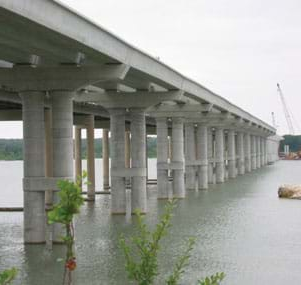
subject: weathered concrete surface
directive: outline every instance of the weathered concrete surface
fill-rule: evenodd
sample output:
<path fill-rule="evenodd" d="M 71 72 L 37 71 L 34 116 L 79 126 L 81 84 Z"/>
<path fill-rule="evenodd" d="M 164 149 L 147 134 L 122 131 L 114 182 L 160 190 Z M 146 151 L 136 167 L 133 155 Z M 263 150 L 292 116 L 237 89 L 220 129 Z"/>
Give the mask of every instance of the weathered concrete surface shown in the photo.
<path fill-rule="evenodd" d="M 167 199 L 168 197 L 168 189 L 169 185 L 168 178 L 168 167 L 167 167 L 169 152 L 169 143 L 168 136 L 167 119 L 165 118 L 156 118 L 157 126 L 157 179 L 158 195 L 158 199 Z"/>
<path fill-rule="evenodd" d="M 146 133 L 145 114 L 143 109 L 133 108 L 130 115 L 131 117 L 131 161 L 132 165 L 131 166 L 134 171 L 138 170 L 139 172 L 132 177 L 131 185 L 132 190 L 131 193 L 132 197 L 131 204 L 132 212 L 138 209 L 143 213 L 147 213 L 147 204 L 146 181 L 146 161 L 145 142 Z"/>
<path fill-rule="evenodd" d="M 185 193 L 184 170 L 184 143 L 183 122 L 183 118 L 173 118 L 172 123 L 172 160 L 173 190 L 173 198 L 185 198 Z"/>
<path fill-rule="evenodd" d="M 186 180 L 185 182 L 187 191 L 188 190 L 195 190 L 196 186 L 196 169 L 195 171 L 196 166 L 194 165 L 193 164 L 196 159 L 196 145 L 195 130 L 194 123 L 186 123 L 185 126 L 185 170 Z"/>
<path fill-rule="evenodd" d="M 115 173 L 120 171 L 117 170 L 125 171 L 125 116 L 126 110 L 123 108 L 117 108 L 115 109 L 110 109 L 110 116 L 111 146 L 111 210 L 112 214 L 126 214 L 126 206 L 125 177 Z"/>
<path fill-rule="evenodd" d="M 23 136 L 24 140 L 23 144 L 24 160 L 24 178 L 28 178 L 45 177 L 45 172 L 44 153 L 45 149 L 44 132 L 44 93 L 38 92 L 25 92 L 20 94 L 23 102 Z M 46 220 L 45 213 L 45 191 L 28 191 L 24 188 L 24 243 L 41 243 L 45 242 L 45 224 Z"/>

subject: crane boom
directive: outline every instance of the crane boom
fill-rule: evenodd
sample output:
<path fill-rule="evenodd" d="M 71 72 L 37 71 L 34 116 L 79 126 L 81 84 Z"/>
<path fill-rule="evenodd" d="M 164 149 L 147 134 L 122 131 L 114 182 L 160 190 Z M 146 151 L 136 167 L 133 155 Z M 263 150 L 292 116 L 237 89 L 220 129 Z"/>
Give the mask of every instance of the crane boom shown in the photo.
<path fill-rule="evenodd" d="M 295 133 L 291 118 L 288 108 L 285 101 L 283 93 L 280 87 L 279 83 L 277 83 L 277 89 L 279 93 L 280 97 L 282 103 L 285 116 L 288 127 L 290 134 L 294 135 Z"/>

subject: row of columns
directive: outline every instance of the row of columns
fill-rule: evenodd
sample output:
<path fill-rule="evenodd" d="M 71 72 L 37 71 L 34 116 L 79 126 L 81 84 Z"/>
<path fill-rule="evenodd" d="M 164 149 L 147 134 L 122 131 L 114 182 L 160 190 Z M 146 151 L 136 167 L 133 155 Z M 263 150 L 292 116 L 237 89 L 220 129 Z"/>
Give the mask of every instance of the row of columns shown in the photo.
<path fill-rule="evenodd" d="M 208 184 L 217 183 L 222 183 L 228 178 L 234 178 L 238 175 L 242 175 L 260 167 L 267 164 L 267 157 L 266 138 L 249 133 L 238 131 L 231 129 L 227 130 L 227 140 L 225 137 L 225 129 L 221 127 L 216 127 L 213 134 L 212 128 L 204 124 L 185 123 L 185 160 L 183 156 L 183 118 L 172 118 L 170 121 L 165 118 L 157 118 L 157 170 L 158 198 L 166 198 L 171 196 L 179 198 L 185 197 L 185 189 L 208 189 Z M 168 159 L 168 127 L 171 127 L 172 138 L 171 142 L 172 146 L 172 154 L 170 162 Z M 184 160 L 185 162 L 185 187 L 183 183 Z M 169 180 L 169 172 L 172 177 L 172 184 Z M 171 192 L 167 190 L 171 188 Z"/>
<path fill-rule="evenodd" d="M 234 130 L 228 130 L 226 141 L 224 127 L 218 127 L 214 129 L 202 123 L 185 123 L 184 117 L 175 117 L 171 119 L 163 118 L 156 118 L 157 126 L 157 174 L 158 198 L 184 198 L 186 189 L 207 189 L 209 183 L 223 183 L 227 177 L 234 178 L 237 174 L 242 175 L 267 163 L 266 139 L 248 133 L 238 132 L 236 140 Z M 24 222 L 25 242 L 45 242 L 45 205 L 57 202 L 58 196 L 54 184 L 49 183 L 48 178 L 55 182 L 60 179 L 71 179 L 73 175 L 73 115 L 72 92 L 55 91 L 50 93 L 51 101 L 51 112 L 44 111 L 44 92 L 29 92 L 21 93 L 23 104 L 24 150 Z M 125 214 L 127 209 L 126 200 L 126 188 L 131 186 L 131 206 L 132 212 L 138 208 L 143 213 L 147 212 L 147 197 L 146 184 L 147 180 L 146 151 L 146 126 L 144 109 L 136 108 L 128 110 L 124 108 L 109 108 L 110 118 L 110 141 L 111 169 L 109 165 L 109 141 L 108 130 L 103 130 L 103 185 L 105 190 L 109 188 L 109 175 L 111 179 L 111 213 L 116 214 Z M 87 198 L 91 201 L 95 200 L 94 116 L 87 114 L 85 124 L 87 131 L 87 159 L 88 185 Z M 81 175 L 81 126 L 76 126 L 75 131 L 75 176 Z M 55 224 L 53 232 L 54 241 L 60 234 L 61 228 Z M 128 116 L 130 123 L 130 132 L 126 131 L 125 126 Z M 229 163 L 227 172 L 225 159 Z M 39 181 L 46 182 L 44 187 Z M 185 127 L 185 144 L 184 141 L 184 125 Z"/>

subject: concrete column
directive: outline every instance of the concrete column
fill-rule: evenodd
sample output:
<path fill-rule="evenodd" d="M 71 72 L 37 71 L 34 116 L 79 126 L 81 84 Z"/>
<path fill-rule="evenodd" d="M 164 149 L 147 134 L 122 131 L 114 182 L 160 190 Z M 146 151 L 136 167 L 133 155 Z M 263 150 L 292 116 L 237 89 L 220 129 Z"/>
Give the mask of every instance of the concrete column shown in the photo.
<path fill-rule="evenodd" d="M 216 128 L 215 134 L 216 146 L 216 183 L 223 183 L 224 181 L 224 137 L 224 130 L 221 128 Z"/>
<path fill-rule="evenodd" d="M 251 172 L 251 137 L 249 133 L 246 133 L 245 136 L 245 171 L 247 172 Z"/>
<path fill-rule="evenodd" d="M 73 103 L 72 99 L 74 95 L 73 92 L 63 91 L 51 91 L 52 107 L 52 116 L 53 138 L 53 177 L 64 179 L 68 178 L 70 179 L 74 177 L 73 160 Z M 55 224 L 53 228 L 53 242 L 61 242 L 61 237 L 64 233 L 64 228 L 59 224 Z M 57 203 L 59 198 L 57 194 L 58 193 L 54 193 L 54 202 Z"/>
<path fill-rule="evenodd" d="M 196 188 L 196 175 L 195 166 L 192 164 L 195 162 L 196 158 L 195 134 L 195 128 L 193 123 L 186 123 L 185 126 L 185 163 L 186 185 L 186 189 L 191 190 L 195 190 Z"/>
<path fill-rule="evenodd" d="M 111 210 L 112 214 L 126 214 L 126 205 L 125 178 L 119 173 L 125 170 L 125 113 L 127 111 L 123 108 L 113 108 L 109 110 L 110 114 L 110 122 L 111 138 L 110 142 L 111 156 Z"/>
<path fill-rule="evenodd" d="M 146 129 L 145 142 L 145 153 L 146 169 L 146 181 L 148 181 L 148 136 L 147 131 Z"/>
<path fill-rule="evenodd" d="M 131 109 L 131 148 L 132 168 L 135 174 L 132 178 L 131 184 L 132 186 L 132 198 L 131 202 L 132 208 L 132 213 L 135 209 L 139 209 L 142 213 L 146 213 L 147 209 L 146 174 L 146 154 L 145 150 L 146 146 L 145 140 L 146 134 L 146 129 L 145 114 L 143 109 L 137 109 Z"/>
<path fill-rule="evenodd" d="M 184 170 L 184 149 L 183 122 L 183 118 L 173 118 L 172 125 L 172 165 L 173 171 L 172 169 L 173 181 L 173 198 L 185 198 Z"/>
<path fill-rule="evenodd" d="M 131 168 L 131 132 L 129 131 L 125 131 L 125 168 Z M 130 187 L 131 183 L 131 179 L 130 177 L 126 177 L 126 186 L 129 187 Z"/>
<path fill-rule="evenodd" d="M 261 166 L 261 150 L 260 137 L 256 136 L 256 168 L 260 168 Z"/>
<path fill-rule="evenodd" d="M 261 152 L 261 166 L 264 166 L 265 165 L 265 161 L 264 146 L 264 138 L 262 137 L 260 137 Z"/>
<path fill-rule="evenodd" d="M 45 173 L 46 177 L 52 177 L 53 175 L 53 155 L 52 134 L 52 113 L 51 109 L 45 109 L 44 113 L 45 119 Z M 48 209 L 52 207 L 53 201 L 53 193 L 51 189 L 50 189 L 45 192 L 45 199 L 46 209 Z"/>
<path fill-rule="evenodd" d="M 229 173 L 228 169 L 229 165 L 228 156 L 229 156 L 228 151 L 228 136 L 224 131 L 224 137 L 223 135 L 224 143 L 224 181 L 227 181 L 229 178 Z"/>
<path fill-rule="evenodd" d="M 256 156 L 256 138 L 253 134 L 251 137 L 251 169 L 254 170 L 256 169 L 256 159 L 257 161 Z"/>
<path fill-rule="evenodd" d="M 75 163 L 75 178 L 76 178 L 82 175 L 82 151 L 81 153 L 82 141 L 81 128 L 78 126 L 76 126 L 75 129 L 75 147 L 74 151 Z"/>
<path fill-rule="evenodd" d="M 168 132 L 167 119 L 165 118 L 156 118 L 157 140 L 157 179 L 158 195 L 158 199 L 164 199 L 168 198 L 168 188 L 169 184 L 168 179 L 168 169 L 167 165 L 169 153 L 169 147 Z"/>
<path fill-rule="evenodd" d="M 242 132 L 238 132 L 237 137 L 238 157 L 239 155 L 238 164 L 238 174 L 241 175 L 245 174 L 245 159 L 244 142 L 244 133 Z"/>
<path fill-rule="evenodd" d="M 235 178 L 236 176 L 236 157 L 235 138 L 235 131 L 233 130 L 229 130 L 228 133 L 228 162 L 229 178 Z"/>
<path fill-rule="evenodd" d="M 213 155 L 213 136 L 211 127 L 208 127 L 207 140 L 208 159 L 208 183 L 211 184 L 213 183 L 213 161 L 212 163 Z"/>
<path fill-rule="evenodd" d="M 265 165 L 269 164 L 268 163 L 268 144 L 266 136 L 264 139 L 264 147 L 265 161 Z"/>
<path fill-rule="evenodd" d="M 103 188 L 104 190 L 108 190 L 109 188 L 109 173 L 110 175 L 109 166 L 109 130 L 107 129 L 103 129 L 102 132 L 102 154 L 103 172 Z"/>
<path fill-rule="evenodd" d="M 44 135 L 45 137 L 44 128 L 44 94 L 40 92 L 24 92 L 20 94 L 22 99 L 23 109 L 22 108 L 23 128 L 23 142 L 24 164 L 23 163 L 24 171 L 24 179 L 36 178 L 41 177 L 45 177 L 45 169 L 44 158 L 45 146 Z M 45 231 L 46 227 L 45 218 L 45 191 L 30 191 L 31 189 L 24 188 L 24 230 L 24 243 L 45 243 Z"/>
<path fill-rule="evenodd" d="M 207 136 L 208 132 L 207 126 L 199 125 L 197 129 L 197 158 L 200 162 L 200 164 L 198 167 L 198 188 L 201 189 L 207 189 L 208 187 L 208 150 L 207 146 L 208 140 Z"/>
<path fill-rule="evenodd" d="M 88 182 L 87 191 L 87 198 L 90 202 L 95 200 L 95 158 L 94 137 L 94 115 L 87 115 L 86 121 L 87 135 L 87 173 L 88 177 L 87 177 L 89 184 Z"/>

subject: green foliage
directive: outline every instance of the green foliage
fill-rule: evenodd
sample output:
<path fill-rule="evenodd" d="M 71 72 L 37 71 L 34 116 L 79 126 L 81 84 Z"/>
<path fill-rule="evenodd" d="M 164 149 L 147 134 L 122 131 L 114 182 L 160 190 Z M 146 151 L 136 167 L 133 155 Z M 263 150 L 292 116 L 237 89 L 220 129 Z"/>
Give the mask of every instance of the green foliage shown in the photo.
<path fill-rule="evenodd" d="M 57 223 L 61 223 L 67 225 L 71 223 L 74 215 L 78 213 L 81 206 L 84 202 L 84 198 L 82 196 L 81 191 L 82 193 L 81 184 L 81 177 L 79 177 L 76 182 L 65 180 L 60 180 L 58 183 L 58 187 L 60 190 L 58 193 L 60 200 L 58 204 L 54 205 L 53 209 L 48 213 L 48 221 L 50 224 Z M 83 178 L 86 178 L 87 174 L 83 173 Z"/>
<path fill-rule="evenodd" d="M 6 270 L 1 273 L 0 274 L 0 285 L 7 285 L 11 283 L 11 281 L 13 281 L 17 274 L 17 270 L 16 268 L 13 268 Z"/>
<path fill-rule="evenodd" d="M 209 277 L 204 278 L 206 279 L 200 280 L 198 281 L 198 285 L 219 285 L 221 281 L 225 278 L 225 274 L 222 272 L 220 273 L 216 273 L 216 274 Z"/>
<path fill-rule="evenodd" d="M 187 242 L 187 246 L 185 251 L 178 259 L 174 267 L 173 273 L 170 275 L 166 282 L 166 284 L 170 285 L 174 285 L 178 284 L 182 274 L 186 271 L 183 269 L 189 265 L 189 260 L 191 256 L 191 251 L 192 251 L 195 244 L 195 238 L 189 238 Z"/>
<path fill-rule="evenodd" d="M 289 135 L 284 135 L 284 140 L 280 141 L 280 146 L 279 148 L 282 153 L 284 150 L 284 145 L 289 145 L 290 149 L 290 151 L 294 152 L 301 151 L 301 136 Z"/>
<path fill-rule="evenodd" d="M 74 271 L 76 267 L 76 259 L 75 254 L 73 250 L 74 242 L 74 235 L 73 218 L 75 214 L 79 213 L 81 205 L 84 203 L 84 199 L 81 193 L 82 192 L 81 185 L 82 179 L 86 179 L 88 173 L 84 172 L 82 177 L 78 177 L 76 182 L 65 180 L 60 180 L 58 183 L 58 187 L 60 190 L 58 193 L 60 199 L 59 201 L 48 214 L 48 222 L 51 224 L 56 223 L 60 223 L 64 225 L 66 230 L 66 236 L 62 237 L 62 240 L 66 246 L 66 254 L 65 265 L 64 278 L 63 284 L 70 285 L 72 284 L 72 271 Z"/>
<path fill-rule="evenodd" d="M 153 285 L 155 278 L 159 275 L 158 266 L 158 254 L 160 250 L 160 240 L 167 234 L 168 230 L 171 226 L 172 213 L 178 202 L 174 199 L 169 201 L 165 207 L 165 210 L 159 222 L 156 226 L 154 231 L 152 232 L 148 229 L 140 212 L 136 210 L 137 222 L 137 233 L 129 239 L 128 243 L 122 235 L 119 241 L 120 245 L 125 257 L 125 267 L 129 280 L 134 281 L 139 285 Z M 191 256 L 191 253 L 195 244 L 195 238 L 191 237 L 187 241 L 184 252 L 179 256 L 175 264 L 172 272 L 165 282 L 168 285 L 177 285 L 189 264 L 189 260 Z M 224 273 L 215 273 L 217 274 L 198 281 L 198 285 L 219 285 L 225 276 Z"/>
<path fill-rule="evenodd" d="M 22 160 L 23 158 L 23 140 L 21 139 L 0 139 L 0 160 Z M 147 142 L 148 140 L 148 157 L 151 158 L 155 158 L 156 156 L 156 137 L 148 137 Z M 95 147 L 95 157 L 97 158 L 101 158 L 102 156 L 102 140 L 101 138 L 97 138 L 94 143 Z M 87 157 L 87 143 L 86 139 L 82 139 L 82 159 L 86 159 Z"/>
<path fill-rule="evenodd" d="M 172 216 L 172 211 L 176 205 L 176 201 L 172 200 L 165 206 L 165 212 L 161 218 L 160 222 L 156 226 L 155 230 L 152 232 L 149 231 L 140 212 L 136 211 L 138 231 L 137 235 L 131 238 L 131 245 L 130 247 L 122 236 L 120 240 L 120 245 L 124 253 L 126 261 L 126 270 L 128 274 L 128 279 L 136 281 L 140 285 L 148 285 L 153 284 L 155 278 L 158 274 L 158 252 L 160 248 L 159 242 L 166 234 L 168 229 L 171 225 L 170 221 Z M 137 254 L 139 258 L 136 258 Z"/>

